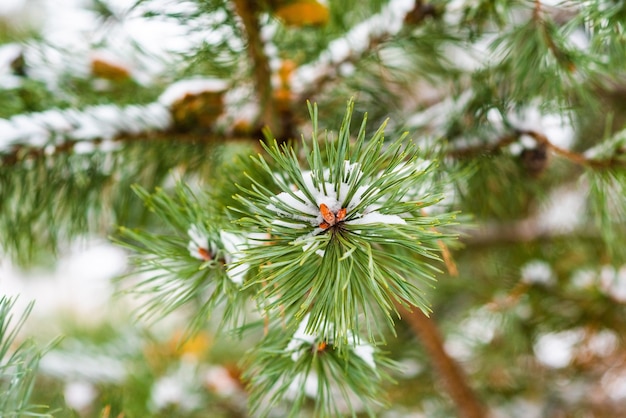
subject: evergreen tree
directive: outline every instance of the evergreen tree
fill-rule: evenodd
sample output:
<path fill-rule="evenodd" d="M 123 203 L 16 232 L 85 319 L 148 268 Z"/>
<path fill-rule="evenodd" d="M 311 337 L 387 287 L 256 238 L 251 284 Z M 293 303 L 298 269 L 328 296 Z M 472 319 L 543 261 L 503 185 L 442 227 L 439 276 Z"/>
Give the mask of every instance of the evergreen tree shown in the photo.
<path fill-rule="evenodd" d="M 27 24 L 26 13 L 35 2 L 25 2 L 0 20 L 0 248 L 5 257 L 24 267 L 42 264 L 71 241 L 87 234 L 104 236 L 126 251 L 133 267 L 115 282 L 122 299 L 139 301 L 136 326 L 117 322 L 71 335 L 43 354 L 30 342 L 9 325 L 14 299 L 2 297 L 0 306 L 0 416 L 39 415 L 47 403 L 53 416 L 136 417 L 329 416 L 458 416 L 462 417 L 619 416 L 626 398 L 625 323 L 626 139 L 623 84 L 626 59 L 626 3 L 621 0 L 557 1 L 531 0 L 295 0 L 83 1 L 78 9 L 60 5 L 42 25 Z M 77 373 L 92 386 L 89 404 L 80 412 L 68 401 L 67 382 Z M 165 342 L 151 332 L 152 324 L 183 317 L 182 330 Z M 50 30 L 70 23 L 56 15 L 84 23 L 70 39 Z M 35 376 L 41 355 L 64 366 L 57 375 L 44 368 Z M 80 371 L 88 358 L 100 365 Z"/>

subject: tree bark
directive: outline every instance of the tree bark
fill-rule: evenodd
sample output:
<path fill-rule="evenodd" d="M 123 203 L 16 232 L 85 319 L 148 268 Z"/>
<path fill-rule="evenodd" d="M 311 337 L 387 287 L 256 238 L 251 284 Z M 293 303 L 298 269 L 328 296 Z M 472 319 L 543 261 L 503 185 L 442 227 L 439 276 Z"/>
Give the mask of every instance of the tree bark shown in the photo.
<path fill-rule="evenodd" d="M 429 318 L 420 310 L 416 308 L 412 311 L 398 304 L 397 308 L 402 317 L 408 324 L 421 341 L 435 368 L 443 384 L 454 403 L 458 412 L 458 416 L 464 418 L 481 418 L 487 416 L 486 410 L 474 393 L 467 382 L 467 378 L 459 366 L 448 354 L 444 348 L 443 339 L 433 320 Z"/>

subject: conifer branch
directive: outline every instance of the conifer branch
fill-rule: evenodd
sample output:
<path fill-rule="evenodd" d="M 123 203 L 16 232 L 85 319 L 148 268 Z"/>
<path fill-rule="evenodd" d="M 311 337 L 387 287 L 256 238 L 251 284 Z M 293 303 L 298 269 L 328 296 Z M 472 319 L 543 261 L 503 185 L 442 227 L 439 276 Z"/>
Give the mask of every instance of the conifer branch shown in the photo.
<path fill-rule="evenodd" d="M 316 61 L 300 67 L 296 70 L 293 77 L 294 91 L 303 99 L 311 100 L 316 94 L 323 90 L 324 85 L 341 77 L 342 64 L 356 63 L 382 43 L 400 32 L 406 23 L 414 24 L 419 22 L 407 18 L 416 13 L 420 8 L 421 2 L 410 3 L 402 0 L 392 0 L 380 12 L 357 25 L 342 37 L 332 41 Z"/>
<path fill-rule="evenodd" d="M 30 405 L 30 398 L 35 378 L 42 352 L 37 348 L 32 340 L 18 342 L 18 335 L 33 306 L 32 301 L 14 324 L 12 310 L 17 300 L 3 295 L 0 299 L 0 416 L 9 418 L 25 416 L 42 417 L 51 417 L 51 415 L 41 412 L 47 408 L 41 405 Z"/>
<path fill-rule="evenodd" d="M 575 232 L 554 228 L 541 222 L 535 216 L 508 223 L 501 223 L 493 222 L 483 223 L 479 228 L 466 231 L 460 241 L 468 246 L 477 247 L 487 247 L 500 244 L 511 244 L 528 243 L 536 241 L 547 241 L 563 237 L 576 235 L 587 239 L 600 238 L 597 234 L 592 233 L 588 228 L 577 229 Z"/>
<path fill-rule="evenodd" d="M 521 137 L 525 135 L 532 138 L 537 142 L 556 154 L 578 165 L 586 167 L 599 169 L 606 168 L 621 168 L 626 167 L 626 162 L 614 157 L 610 157 L 602 159 L 590 158 L 581 153 L 574 152 L 558 146 L 551 142 L 546 135 L 538 131 L 523 129 L 518 129 L 513 133 L 502 136 L 494 142 L 468 147 L 452 148 L 447 154 L 455 158 L 465 158 L 493 154 L 510 145 L 518 141 Z"/>
<path fill-rule="evenodd" d="M 410 310 L 399 304 L 395 304 L 403 320 L 407 322 L 413 331 L 420 340 L 450 397 L 455 404 L 459 417 L 468 418 L 482 418 L 486 416 L 485 409 L 474 393 L 467 382 L 467 378 L 460 367 L 448 354 L 445 350 L 442 337 L 433 320 L 429 318 L 421 311 L 416 309 Z"/>
<path fill-rule="evenodd" d="M 64 110 L 54 109 L 43 112 L 21 115 L 17 115 L 9 119 L 0 119 L 0 152 L 11 151 L 13 147 L 42 148 L 47 146 L 63 148 L 66 141 L 90 141 L 111 139 L 123 133 L 137 133 L 152 130 L 163 130 L 171 124 L 171 117 L 167 107 L 159 103 L 154 103 L 142 106 L 134 105 L 122 107 L 114 105 L 104 105 L 87 107 L 81 111 L 70 109 Z"/>
<path fill-rule="evenodd" d="M 96 150 L 114 150 L 124 143 L 129 143 L 142 140 L 171 139 L 175 136 L 176 141 L 198 142 L 198 132 L 206 132 L 209 138 L 216 137 L 215 128 L 218 118 L 228 112 L 224 108 L 222 96 L 227 86 L 223 81 L 212 79 L 180 80 L 170 85 L 160 96 L 157 101 L 143 105 L 118 106 L 111 104 L 107 105 L 89 106 L 81 110 L 71 109 L 52 109 L 42 112 L 16 115 L 8 119 L 0 119 L 0 160 L 3 165 L 11 165 L 28 158 L 37 158 L 46 155 L 70 152 L 86 153 Z M 231 130 L 222 134 L 230 140 Z M 227 119 L 234 115 L 226 115 Z"/>
<path fill-rule="evenodd" d="M 543 13 L 541 0 L 535 0 L 533 11 L 533 20 L 538 26 L 545 43 L 547 47 L 559 64 L 565 64 L 566 69 L 569 71 L 573 71 L 575 67 L 574 63 L 568 58 L 567 54 L 558 47 L 549 29 L 548 24 L 541 14 Z"/>

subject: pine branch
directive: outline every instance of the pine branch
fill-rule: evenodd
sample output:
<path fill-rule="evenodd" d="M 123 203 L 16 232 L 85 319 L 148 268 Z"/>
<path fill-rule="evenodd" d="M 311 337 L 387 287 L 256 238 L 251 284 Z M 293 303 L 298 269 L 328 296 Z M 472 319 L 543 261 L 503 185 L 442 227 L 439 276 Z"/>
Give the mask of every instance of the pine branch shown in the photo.
<path fill-rule="evenodd" d="M 420 310 L 410 310 L 399 304 L 395 304 L 403 320 L 407 322 L 413 331 L 417 335 L 430 358 L 440 378 L 450 397 L 456 405 L 458 416 L 466 418 L 482 418 L 486 416 L 485 409 L 472 390 L 467 382 L 467 378 L 461 369 L 445 350 L 443 340 L 433 320 L 429 318 Z"/>
<path fill-rule="evenodd" d="M 5 157 L 7 162 L 14 161 L 28 153 L 32 150 L 36 155 L 43 153 L 45 149 L 48 154 L 58 151 L 62 152 L 72 148 L 78 142 L 86 143 L 93 142 L 101 143 L 124 134 L 135 134 L 157 130 L 162 130 L 168 127 L 171 123 L 170 113 L 165 106 L 155 103 L 147 106 L 132 106 L 120 107 L 113 105 L 106 105 L 89 107 L 80 112 L 73 109 L 65 110 L 51 110 L 39 113 L 15 116 L 7 120 L 0 120 L 0 152 L 8 153 L 10 157 Z"/>
<path fill-rule="evenodd" d="M 87 153 L 96 150 L 114 150 L 124 142 L 133 142 L 139 140 L 151 140 L 161 138 L 172 138 L 174 133 L 179 140 L 198 142 L 198 132 L 215 134 L 218 117 L 232 119 L 234 115 L 224 115 L 225 111 L 222 96 L 227 86 L 222 80 L 208 79 L 180 80 L 172 84 L 163 92 L 157 101 L 146 105 L 130 105 L 126 106 L 108 105 L 90 106 L 81 110 L 71 109 L 56 109 L 14 116 L 8 119 L 0 119 L 0 154 L 3 164 L 9 165 L 28 158 L 37 158 L 42 156 L 73 151 Z M 234 134 L 230 130 L 227 135 Z"/>
<path fill-rule="evenodd" d="M 189 312 L 188 331 L 200 330 L 210 314 L 237 328 L 250 310 L 256 317 L 234 331 L 254 330 L 260 341 L 249 353 L 246 374 L 252 413 L 299 416 L 310 405 L 315 416 L 378 414 L 390 363 L 379 350 L 400 315 L 421 341 L 443 385 L 418 393 L 426 413 L 436 415 L 439 402 L 429 402 L 438 390 L 449 394 L 461 417 L 483 416 L 490 409 L 504 414 L 529 401 L 557 415 L 597 406 L 597 396 L 574 400 L 554 381 L 564 376 L 587 393 L 603 395 L 611 417 L 621 412 L 620 384 L 624 367 L 614 362 L 622 353 L 624 269 L 619 266 L 626 220 L 626 131 L 619 133 L 625 112 L 606 97 L 611 87 L 620 85 L 625 61 L 624 2 L 573 2 L 468 0 L 454 2 L 411 0 L 331 2 L 325 27 L 285 27 L 271 16 L 278 1 L 197 0 L 187 14 L 179 3 L 168 12 L 145 8 L 145 15 L 175 18 L 202 32 L 204 45 L 186 55 L 188 74 L 220 74 L 217 89 L 188 87 L 138 107 L 124 104 L 152 101 L 159 88 L 131 88 L 111 83 L 101 98 L 95 86 L 102 67 L 87 77 L 55 75 L 53 84 L 27 85 L 37 61 L 24 61 L 0 82 L 14 83 L 0 105 L 9 119 L 0 120 L 0 231 L 2 249 L 20 255 L 85 231 L 109 231 L 112 221 L 129 225 L 120 233 L 142 276 L 130 286 L 147 300 L 142 313 L 157 319 L 180 309 Z M 464 244 L 480 251 L 458 258 L 461 277 L 438 286 L 437 312 L 459 314 L 458 333 L 447 338 L 478 339 L 465 346 L 474 363 L 471 383 L 444 348 L 443 337 L 426 314 L 431 306 L 425 295 L 443 263 L 451 276 L 457 268 L 448 248 L 455 238 L 446 228 L 455 220 L 442 191 L 462 210 L 486 221 L 462 234 Z M 364 98 L 371 121 L 389 117 L 398 126 L 419 107 L 425 110 L 407 119 L 420 145 L 433 140 L 452 164 L 443 167 L 390 126 L 367 135 L 365 118 L 356 132 L 349 129 L 354 108 L 348 110 L 337 135 L 322 132 L 343 116 L 336 106 L 356 91 Z M 580 341 L 581 355 L 564 368 L 541 364 L 539 341 L 585 328 L 607 333 L 592 346 Z M 292 122 L 313 136 L 292 147 L 269 141 L 258 149 L 233 143 L 237 138 L 259 140 L 261 123 L 280 139 L 292 136 Z M 576 188 L 575 203 L 562 199 L 559 207 L 574 215 L 557 225 L 541 211 L 543 196 L 557 197 L 562 188 Z M 558 284 L 525 282 L 525 264 L 540 258 Z M 319 122 L 314 106 L 312 125 L 293 106 L 306 97 L 330 104 Z M 486 336 L 490 323 L 472 312 L 498 308 L 494 338 Z M 547 166 L 549 153 L 565 164 L 552 164 L 543 176 L 535 176 L 524 157 L 535 155 L 539 173 Z M 91 106 L 69 110 L 40 110 L 66 105 L 114 100 L 116 106 Z M 567 134 L 560 138 L 543 125 L 556 115 Z M 176 65 L 169 65 L 154 81 L 180 77 Z M 189 174 L 190 189 L 167 182 L 182 172 Z M 484 408 L 471 387 L 480 387 L 491 404 Z M 280 70 L 281 86 L 271 85 L 281 58 L 287 65 Z M 129 183 L 140 183 L 138 199 L 128 198 Z M 158 216 L 148 225 L 139 203 Z M 483 280 L 464 281 L 475 268 Z M 146 394 L 151 382 L 133 385 Z M 601 383 L 591 383 L 591 375 L 604 375 Z M 253 159 L 230 162 L 250 152 Z M 205 387 L 194 379 L 194 394 Z M 228 143 L 216 149 L 206 143 Z"/>
<path fill-rule="evenodd" d="M 572 71 L 576 70 L 576 67 L 567 54 L 558 47 L 551 32 L 550 22 L 546 20 L 545 15 L 546 13 L 540 0 L 534 0 L 534 5 L 532 15 L 532 17 L 540 32 L 547 47 L 559 64 L 565 67 L 568 71 Z"/>
<path fill-rule="evenodd" d="M 359 62 L 364 56 L 373 52 L 380 44 L 398 34 L 406 22 L 408 16 L 412 16 L 417 10 L 421 10 L 419 1 L 413 5 L 406 1 L 400 0 L 393 0 L 386 5 L 381 12 L 367 19 L 354 27 L 342 37 L 334 40 L 329 44 L 326 50 L 322 52 L 317 60 L 297 68 L 293 76 L 294 92 L 302 99 L 296 102 L 304 100 L 311 100 L 323 91 L 326 84 L 344 76 L 341 72 L 344 64 Z M 411 24 L 418 23 L 410 20 Z"/>
<path fill-rule="evenodd" d="M 192 334 L 203 328 L 217 307 L 223 308 L 222 323 L 232 327 L 239 322 L 246 299 L 251 294 L 239 290 L 247 273 L 247 267 L 232 268 L 239 259 L 238 253 L 249 243 L 244 235 L 227 231 L 228 225 L 226 217 L 208 195 L 196 196 L 189 188 L 179 183 L 176 187 L 176 197 L 171 197 L 160 188 L 151 193 L 136 185 L 134 189 L 149 210 L 153 212 L 167 228 L 163 233 L 153 233 L 121 227 L 116 238 L 117 243 L 133 251 L 135 255 L 131 260 L 137 267 L 130 275 L 143 274 L 143 279 L 134 284 L 127 292 L 137 295 L 150 294 L 149 298 L 140 309 L 140 316 L 159 320 L 184 306 L 194 305 L 195 311 L 189 320 L 188 333 Z"/>
<path fill-rule="evenodd" d="M 426 260 L 439 258 L 433 253 L 440 251 L 439 239 L 447 237 L 431 227 L 450 223 L 453 215 L 449 213 L 438 216 L 423 216 L 422 209 L 439 201 L 439 196 L 420 193 L 430 181 L 428 174 L 435 166 L 434 162 L 422 161 L 412 143 L 405 143 L 404 135 L 383 147 L 383 125 L 378 129 L 370 140 L 365 143 L 365 119 L 353 145 L 350 140 L 350 125 L 353 107 L 350 102 L 336 142 L 319 141 L 317 129 L 317 107 L 311 107 L 314 130 L 306 169 L 302 168 L 294 150 L 276 143 L 265 148 L 275 167 L 270 166 L 262 156 L 257 157 L 249 175 L 252 185 L 237 196 L 243 207 L 240 225 L 255 232 L 271 232 L 273 245 L 247 250 L 247 263 L 260 271 L 251 286 L 266 285 L 268 290 L 263 296 L 270 312 L 280 310 L 289 318 L 300 318 L 307 313 L 311 314 L 310 327 L 336 342 L 339 349 L 345 342 L 346 331 L 354 330 L 361 313 L 370 340 L 381 334 L 376 313 L 380 309 L 388 325 L 392 327 L 393 299 L 427 310 L 427 304 L 419 287 L 432 279 L 434 268 Z M 258 179 L 272 178 L 274 184 L 266 185 Z M 420 278 L 418 283 L 406 280 L 407 275 Z M 346 302 L 337 304 L 338 297 Z"/>
<path fill-rule="evenodd" d="M 392 380 L 386 370 L 396 368 L 395 364 L 384 357 L 378 349 L 364 341 L 359 336 L 349 335 L 350 345 L 339 350 L 336 340 L 325 338 L 314 332 L 307 332 L 308 315 L 300 323 L 292 336 L 283 327 L 273 326 L 256 348 L 248 352 L 244 376 L 250 396 L 251 413 L 264 417 L 270 415 L 271 411 L 280 408 L 288 399 L 292 406 L 286 406 L 289 417 L 301 416 L 301 410 L 306 398 L 312 398 L 314 402 L 314 417 L 335 417 L 349 414 L 354 415 L 361 410 L 370 417 L 377 416 L 374 407 L 382 407 L 385 403 L 382 383 Z"/>
<path fill-rule="evenodd" d="M 24 416 L 45 417 L 53 416 L 42 412 L 46 407 L 39 405 L 33 405 L 29 403 L 39 362 L 43 352 L 36 347 L 32 340 L 18 342 L 18 335 L 34 304 L 30 303 L 18 319 L 16 324 L 12 323 L 13 317 L 11 312 L 17 300 L 3 296 L 0 299 L 0 394 L 0 416 L 8 418 L 16 418 Z"/>
<path fill-rule="evenodd" d="M 540 221 L 537 217 L 533 216 L 528 218 L 507 223 L 495 222 L 487 222 L 482 224 L 478 227 L 460 231 L 461 236 L 460 241 L 468 246 L 477 247 L 488 247 L 496 245 L 528 243 L 540 241 L 549 242 L 555 239 L 571 236 L 582 237 L 586 239 L 591 239 L 599 237 L 598 233 L 584 227 L 573 230 L 565 230 Z"/>
<path fill-rule="evenodd" d="M 506 147 L 520 140 L 521 137 L 525 135 L 534 139 L 540 145 L 575 164 L 586 167 L 597 169 L 622 168 L 626 167 L 626 161 L 619 159 L 619 155 L 611 156 L 607 158 L 600 159 L 587 157 L 584 153 L 579 153 L 565 149 L 554 144 L 548 139 L 548 137 L 540 132 L 526 129 L 516 129 L 514 133 L 502 136 L 493 142 L 474 146 L 454 148 L 446 154 L 456 158 L 466 158 L 492 154 L 499 152 Z"/>

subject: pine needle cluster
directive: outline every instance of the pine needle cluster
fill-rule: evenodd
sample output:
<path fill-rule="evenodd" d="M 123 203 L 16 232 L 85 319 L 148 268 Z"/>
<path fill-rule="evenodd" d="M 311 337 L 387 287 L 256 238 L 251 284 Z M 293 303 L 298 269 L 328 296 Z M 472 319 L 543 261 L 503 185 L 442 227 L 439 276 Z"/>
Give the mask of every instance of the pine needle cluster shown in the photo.
<path fill-rule="evenodd" d="M 303 139 L 299 150 L 288 144 L 262 144 L 265 154 L 255 155 L 241 179 L 246 182 L 235 197 L 236 206 L 222 211 L 209 190 L 199 197 L 181 182 L 174 197 L 161 189 L 151 193 L 137 186 L 135 191 L 162 223 L 163 233 L 120 228 L 119 242 L 136 253 L 134 259 L 139 268 L 131 273 L 139 278 L 129 291 L 147 298 L 141 315 L 160 318 L 185 306 L 193 306 L 189 332 L 200 330 L 216 309 L 221 314 L 223 326 L 248 328 L 244 314 L 251 309 L 264 321 L 265 337 L 250 354 L 248 375 L 252 406 L 267 411 L 289 391 L 295 393 L 292 416 L 304 400 L 307 385 L 317 385 L 319 412 L 327 417 L 337 413 L 337 400 L 343 398 L 351 410 L 349 399 L 355 396 L 367 404 L 380 401 L 380 381 L 390 377 L 379 370 L 372 356 L 375 349 L 394 328 L 394 318 L 399 317 L 397 306 L 430 312 L 424 289 L 433 285 L 443 240 L 454 238 L 439 230 L 454 221 L 454 214 L 430 209 L 443 199 L 433 173 L 438 163 L 424 158 L 423 153 L 404 135 L 390 142 L 384 139 L 384 124 L 368 139 L 365 117 L 355 137 L 350 132 L 354 102 L 350 102 L 336 138 L 330 133 L 320 134 L 317 127 L 317 105 L 310 105 L 313 128 L 311 139 Z M 293 362 L 288 335 L 305 334 L 303 355 Z M 363 346 L 370 354 L 366 362 L 356 354 Z M 381 367 L 391 364 L 383 358 Z"/>
<path fill-rule="evenodd" d="M 33 307 L 31 302 L 14 324 L 13 319 L 13 309 L 15 305 L 16 299 L 3 296 L 0 299 L 0 394 L 0 417 L 15 418 L 23 416 L 46 417 L 53 416 L 45 412 L 47 408 L 41 405 L 33 405 L 29 402 L 37 374 L 39 362 L 45 350 L 39 349 L 31 338 L 20 342 L 19 332 Z"/>

